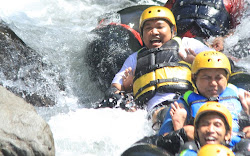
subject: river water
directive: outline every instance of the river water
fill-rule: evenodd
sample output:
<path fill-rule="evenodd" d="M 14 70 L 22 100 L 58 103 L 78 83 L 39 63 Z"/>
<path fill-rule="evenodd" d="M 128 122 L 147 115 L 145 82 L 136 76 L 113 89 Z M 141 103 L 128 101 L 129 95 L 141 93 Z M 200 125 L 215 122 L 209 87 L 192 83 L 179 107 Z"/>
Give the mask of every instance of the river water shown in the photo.
<path fill-rule="evenodd" d="M 7 23 L 12 30 L 29 46 L 42 55 L 44 60 L 50 62 L 60 70 L 65 79 L 66 85 L 66 90 L 57 92 L 56 106 L 45 108 L 36 108 L 39 114 L 47 121 L 51 128 L 54 137 L 57 156 L 71 155 L 88 156 L 115 156 L 119 155 L 132 144 L 146 135 L 150 135 L 154 133 L 150 127 L 151 123 L 146 120 L 146 112 L 141 110 L 133 113 L 124 111 L 119 109 L 100 109 L 96 110 L 91 107 L 93 103 L 99 100 L 103 97 L 103 93 L 99 91 L 95 84 L 89 80 L 87 71 L 84 60 L 84 50 L 88 41 L 92 39 L 88 33 L 97 26 L 97 20 L 99 16 L 110 11 L 114 11 L 137 4 L 157 4 L 156 2 L 147 0 L 136 0 L 132 1 L 126 0 L 46 0 L 0 0 L 0 18 Z M 226 40 L 226 48 L 230 48 L 230 45 L 234 45 L 241 38 L 250 38 L 250 30 L 249 15 L 246 15 L 237 29 L 235 35 Z M 240 60 L 237 64 L 244 67 L 249 68 L 249 63 L 250 58 L 247 57 Z M 81 102 L 78 101 L 81 97 Z"/>

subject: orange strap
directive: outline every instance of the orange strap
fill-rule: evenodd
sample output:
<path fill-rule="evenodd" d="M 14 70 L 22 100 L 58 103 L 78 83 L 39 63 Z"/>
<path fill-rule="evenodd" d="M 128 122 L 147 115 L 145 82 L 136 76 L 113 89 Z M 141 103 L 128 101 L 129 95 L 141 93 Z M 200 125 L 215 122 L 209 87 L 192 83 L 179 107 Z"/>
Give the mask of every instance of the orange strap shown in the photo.
<path fill-rule="evenodd" d="M 141 46 L 143 46 L 143 42 L 140 36 L 140 33 L 139 33 L 135 30 L 129 26 L 125 24 L 121 24 L 113 23 L 113 22 L 109 24 L 111 25 L 120 25 L 129 30 L 130 30 L 135 37 L 139 42 Z"/>

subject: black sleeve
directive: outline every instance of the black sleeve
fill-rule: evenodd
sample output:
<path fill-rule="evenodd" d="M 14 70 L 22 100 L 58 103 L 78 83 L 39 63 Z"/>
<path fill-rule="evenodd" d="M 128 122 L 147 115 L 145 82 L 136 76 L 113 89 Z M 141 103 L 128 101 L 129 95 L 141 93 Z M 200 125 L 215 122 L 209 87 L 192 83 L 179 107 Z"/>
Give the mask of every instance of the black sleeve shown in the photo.
<path fill-rule="evenodd" d="M 167 151 L 172 153 L 173 154 L 178 153 L 180 149 L 180 148 L 184 143 L 188 141 L 187 135 L 183 127 L 182 129 L 178 129 L 180 130 L 170 132 L 168 135 L 164 136 L 159 136 L 159 137 L 156 142 L 157 144 L 157 146 L 161 147 L 167 150 Z"/>
<path fill-rule="evenodd" d="M 157 145 L 157 141 L 160 136 L 156 135 L 151 135 L 153 136 L 149 136 L 145 137 L 142 139 L 136 142 L 135 144 L 140 143 L 145 143 L 150 144 Z"/>
<path fill-rule="evenodd" d="M 241 141 L 235 145 L 232 149 L 232 150 L 235 154 L 235 156 L 249 156 L 250 154 L 249 148 L 250 146 L 250 139 L 241 139 Z"/>
<path fill-rule="evenodd" d="M 164 136 L 152 135 L 154 136 L 145 137 L 134 144 L 141 143 L 143 143 L 152 144 L 162 148 L 169 152 L 169 153 L 174 154 L 178 153 L 180 149 L 181 146 L 185 144 L 184 143 L 188 141 L 188 139 L 185 131 L 183 127 L 182 129 L 175 131 L 170 132 L 168 135 Z"/>

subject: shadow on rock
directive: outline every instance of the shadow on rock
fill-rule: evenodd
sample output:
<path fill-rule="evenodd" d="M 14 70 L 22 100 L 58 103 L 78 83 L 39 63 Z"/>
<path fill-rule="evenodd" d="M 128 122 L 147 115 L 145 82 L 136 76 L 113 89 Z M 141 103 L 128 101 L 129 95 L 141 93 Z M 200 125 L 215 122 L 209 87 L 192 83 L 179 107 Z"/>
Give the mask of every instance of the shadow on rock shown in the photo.
<path fill-rule="evenodd" d="M 4 22 L 0 20 L 0 79 L 0 84 L 2 85 L 12 92 L 19 96 L 23 98 L 29 103 L 35 106 L 50 106 L 55 104 L 56 97 L 55 92 L 60 90 L 64 90 L 64 87 L 62 79 L 60 76 L 60 72 L 54 67 L 48 63 L 44 63 L 41 56 L 29 47 L 8 27 Z"/>

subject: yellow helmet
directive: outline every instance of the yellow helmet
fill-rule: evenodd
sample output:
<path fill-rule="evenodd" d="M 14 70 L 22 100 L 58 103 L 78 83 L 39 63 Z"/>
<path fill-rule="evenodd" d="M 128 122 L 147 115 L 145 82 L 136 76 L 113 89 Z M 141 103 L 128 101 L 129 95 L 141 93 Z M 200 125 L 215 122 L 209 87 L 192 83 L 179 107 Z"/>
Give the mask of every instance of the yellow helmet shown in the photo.
<path fill-rule="evenodd" d="M 207 102 L 200 107 L 195 117 L 194 122 L 195 134 L 194 132 L 196 139 L 197 137 L 197 133 L 196 131 L 198 127 L 197 124 L 202 114 L 203 115 L 204 113 L 211 112 L 215 112 L 221 114 L 225 119 L 228 125 L 230 131 L 232 131 L 232 116 L 229 110 L 223 105 L 218 102 L 214 101 L 209 101 Z"/>
<path fill-rule="evenodd" d="M 196 75 L 201 69 L 214 68 L 221 68 L 226 70 L 228 75 L 227 78 L 229 78 L 229 76 L 231 73 L 231 66 L 229 60 L 226 55 L 220 52 L 216 51 L 205 51 L 196 55 L 191 67 L 192 77 L 195 73 Z"/>
<path fill-rule="evenodd" d="M 204 145 L 198 152 L 197 156 L 235 156 L 235 154 L 227 147 L 223 145 L 219 144 L 206 144 L 208 145 Z"/>
<path fill-rule="evenodd" d="M 141 31 L 144 24 L 147 20 L 156 19 L 164 19 L 171 23 L 174 27 L 174 32 L 177 33 L 177 30 L 175 18 L 172 12 L 168 8 L 161 6 L 152 6 L 143 11 L 143 13 L 141 15 L 139 23 L 139 29 L 142 33 L 142 31 Z"/>

